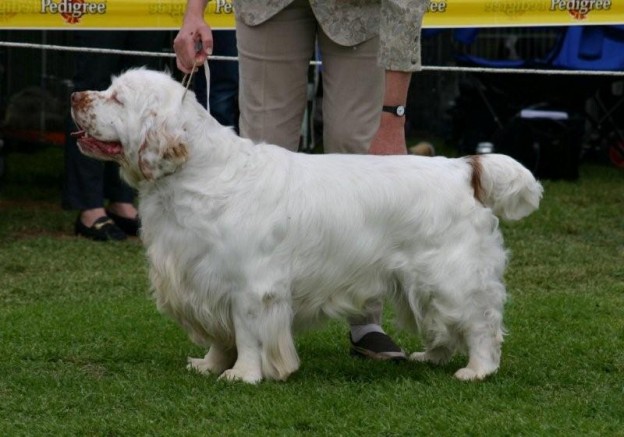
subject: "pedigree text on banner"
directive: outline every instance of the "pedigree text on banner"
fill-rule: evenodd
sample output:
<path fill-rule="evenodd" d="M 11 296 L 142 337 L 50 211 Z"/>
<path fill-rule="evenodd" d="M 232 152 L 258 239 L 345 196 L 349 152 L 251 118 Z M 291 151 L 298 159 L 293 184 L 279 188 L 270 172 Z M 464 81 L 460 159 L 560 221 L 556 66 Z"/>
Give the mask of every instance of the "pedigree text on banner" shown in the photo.
<path fill-rule="evenodd" d="M 186 0 L 0 0 L 0 29 L 58 29 L 62 30 L 83 29 L 150 29 L 177 30 L 181 26 Z M 624 1 L 608 0 L 430 0 L 424 20 L 424 28 L 480 27 L 513 27 L 526 26 L 624 24 Z M 234 16 L 231 0 L 209 0 L 205 18 L 213 29 L 234 29 Z"/>

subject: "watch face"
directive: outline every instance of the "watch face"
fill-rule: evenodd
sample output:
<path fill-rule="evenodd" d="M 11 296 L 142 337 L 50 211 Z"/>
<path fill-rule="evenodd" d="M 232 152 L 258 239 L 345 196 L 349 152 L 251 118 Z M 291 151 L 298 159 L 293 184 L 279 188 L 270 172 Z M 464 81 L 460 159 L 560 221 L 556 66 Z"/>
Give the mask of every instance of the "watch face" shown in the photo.
<path fill-rule="evenodd" d="M 405 113 L 405 107 L 403 106 L 398 106 L 396 109 L 396 114 L 399 116 L 403 116 Z"/>

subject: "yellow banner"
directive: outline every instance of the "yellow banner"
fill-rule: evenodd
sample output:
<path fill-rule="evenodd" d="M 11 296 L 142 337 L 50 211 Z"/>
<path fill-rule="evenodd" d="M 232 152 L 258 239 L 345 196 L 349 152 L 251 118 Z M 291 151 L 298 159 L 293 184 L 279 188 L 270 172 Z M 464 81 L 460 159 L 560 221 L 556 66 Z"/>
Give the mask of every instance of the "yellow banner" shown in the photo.
<path fill-rule="evenodd" d="M 431 28 L 466 27 L 497 27 L 573 25 L 624 24 L 624 1 L 608 0 L 430 0 L 428 12 L 424 19 L 424 26 Z"/>
<path fill-rule="evenodd" d="M 0 29 L 54 29 L 63 30 L 86 29 L 151 29 L 174 30 L 181 26 L 186 4 L 186 0 L 0 0 Z M 234 17 L 231 2 L 227 0 L 210 0 L 206 9 L 206 18 L 213 29 L 234 28 Z"/>
<path fill-rule="evenodd" d="M 152 29 L 175 30 L 181 26 L 186 0 L 0 0 L 0 29 Z M 624 24 L 624 1 L 608 0 L 430 0 L 428 11 L 424 19 L 424 26 L 428 28 L 533 26 L 540 25 L 575 25 Z M 230 0 L 210 0 L 206 12 L 206 19 L 213 29 L 234 28 L 234 17 Z"/>

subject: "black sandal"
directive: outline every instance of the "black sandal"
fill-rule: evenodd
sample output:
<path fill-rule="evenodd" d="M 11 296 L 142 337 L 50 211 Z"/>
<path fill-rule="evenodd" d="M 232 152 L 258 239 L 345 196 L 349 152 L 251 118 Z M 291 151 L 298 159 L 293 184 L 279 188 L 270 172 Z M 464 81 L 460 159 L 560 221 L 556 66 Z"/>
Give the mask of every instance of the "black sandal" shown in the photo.
<path fill-rule="evenodd" d="M 111 218 L 115 225 L 119 228 L 126 234 L 132 236 L 138 236 L 139 231 L 140 227 L 140 221 L 137 216 L 137 218 L 132 219 L 120 216 L 112 212 L 107 210 L 107 215 Z"/>
<path fill-rule="evenodd" d="M 81 236 L 97 241 L 121 241 L 126 239 L 126 235 L 108 216 L 103 216 L 97 219 L 91 227 L 86 226 L 81 220 L 79 216 L 76 220 L 74 228 L 75 234 Z"/>
<path fill-rule="evenodd" d="M 382 361 L 389 360 L 400 361 L 406 359 L 406 355 L 402 349 L 397 345 L 394 342 L 387 334 L 378 332 L 369 332 L 361 338 L 358 342 L 353 342 L 350 336 L 351 348 L 351 355 Z"/>

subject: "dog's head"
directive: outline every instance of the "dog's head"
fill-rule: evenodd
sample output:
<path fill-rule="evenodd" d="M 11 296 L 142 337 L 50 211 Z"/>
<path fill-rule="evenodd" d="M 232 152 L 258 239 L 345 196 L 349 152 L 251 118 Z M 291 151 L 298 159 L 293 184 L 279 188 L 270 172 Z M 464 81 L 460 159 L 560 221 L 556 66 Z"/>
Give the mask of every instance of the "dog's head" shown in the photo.
<path fill-rule="evenodd" d="M 73 93 L 71 97 L 71 115 L 80 130 L 72 135 L 77 137 L 77 143 L 82 153 L 95 159 L 116 161 L 121 165 L 122 175 L 131 185 L 136 186 L 142 181 L 153 181 L 176 171 L 187 159 L 186 135 L 181 120 L 182 101 L 185 88 L 168 74 L 144 69 L 133 69 L 113 79 L 109 88 L 103 91 L 86 91 Z"/>

